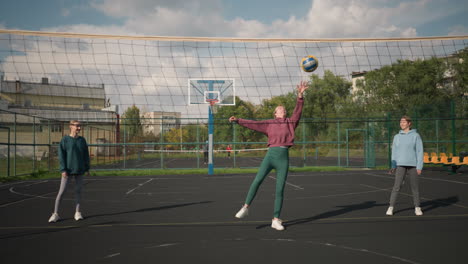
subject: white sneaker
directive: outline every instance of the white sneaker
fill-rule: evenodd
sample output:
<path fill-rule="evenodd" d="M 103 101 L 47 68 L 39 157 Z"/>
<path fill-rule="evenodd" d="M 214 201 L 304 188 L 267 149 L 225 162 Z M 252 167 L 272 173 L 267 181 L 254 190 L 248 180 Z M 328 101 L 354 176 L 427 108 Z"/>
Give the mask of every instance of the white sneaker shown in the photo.
<path fill-rule="evenodd" d="M 48 221 L 49 223 L 56 222 L 60 219 L 59 215 L 57 213 L 53 213 L 49 219 Z"/>
<path fill-rule="evenodd" d="M 415 207 L 415 213 L 418 217 L 419 216 L 423 215 L 423 213 L 420 207 Z"/>
<path fill-rule="evenodd" d="M 74 219 L 77 221 L 84 219 L 83 218 L 82 214 L 80 213 L 82 212 L 76 212 L 74 216 Z"/>
<path fill-rule="evenodd" d="M 386 212 L 386 215 L 390 215 L 389 216 L 393 215 L 393 211 L 394 207 L 390 206 Z"/>
<path fill-rule="evenodd" d="M 243 217 L 248 216 L 248 208 L 246 207 L 242 207 L 237 213 L 235 216 L 235 217 L 240 219 L 241 218 L 245 218 Z"/>
<path fill-rule="evenodd" d="M 272 222 L 271 227 L 279 231 L 280 231 L 284 230 L 284 226 L 282 225 L 282 221 L 278 219 L 273 219 Z"/>

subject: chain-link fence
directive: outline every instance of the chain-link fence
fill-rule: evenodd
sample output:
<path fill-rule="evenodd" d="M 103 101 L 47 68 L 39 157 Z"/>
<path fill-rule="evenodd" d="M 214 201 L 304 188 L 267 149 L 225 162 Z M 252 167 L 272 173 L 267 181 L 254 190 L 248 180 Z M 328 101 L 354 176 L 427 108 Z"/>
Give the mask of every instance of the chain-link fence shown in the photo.
<path fill-rule="evenodd" d="M 92 170 L 118 169 L 190 169 L 207 167 L 204 148 L 208 137 L 207 119 L 158 118 L 152 119 L 126 120 L 117 118 L 89 121 L 80 120 L 83 125 L 81 133 L 87 140 L 90 150 Z M 390 158 L 390 149 L 393 137 L 399 130 L 399 115 L 395 114 L 379 118 L 350 118 L 302 119 L 296 130 L 295 144 L 290 151 L 290 164 L 297 167 L 310 166 L 365 167 L 370 168 L 388 166 Z M 0 176 L 12 176 L 28 174 L 37 171 L 58 171 L 57 149 L 61 138 L 69 132 L 69 120 L 58 121 L 0 110 Z M 231 123 L 226 119 L 215 119 L 214 152 L 214 168 L 235 168 L 258 167 L 266 151 L 267 136 Z M 425 152 L 450 153 L 455 155 L 468 149 L 468 119 L 453 111 L 442 118 L 419 118 L 413 115 L 413 128 L 417 129 L 423 140 Z"/>

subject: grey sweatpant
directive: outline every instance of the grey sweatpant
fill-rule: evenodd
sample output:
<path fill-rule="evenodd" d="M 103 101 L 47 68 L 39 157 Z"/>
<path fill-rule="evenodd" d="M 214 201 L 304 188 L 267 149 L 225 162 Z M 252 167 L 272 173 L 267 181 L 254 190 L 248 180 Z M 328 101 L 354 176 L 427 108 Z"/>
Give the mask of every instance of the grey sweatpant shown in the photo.
<path fill-rule="evenodd" d="M 409 176 L 412 194 L 413 196 L 413 202 L 415 207 L 420 207 L 419 190 L 418 176 L 417 172 L 416 167 L 402 166 L 398 166 L 396 169 L 394 186 L 393 187 L 390 198 L 390 206 L 394 207 L 399 191 L 407 174 Z"/>
<path fill-rule="evenodd" d="M 56 198 L 55 203 L 54 213 L 58 213 L 59 208 L 62 197 L 67 187 L 69 178 L 72 177 L 75 179 L 75 194 L 76 212 L 80 212 L 81 191 L 83 183 L 83 176 L 82 174 L 80 175 L 69 175 L 65 177 L 63 175 L 61 178 L 61 182 L 59 191 Z"/>

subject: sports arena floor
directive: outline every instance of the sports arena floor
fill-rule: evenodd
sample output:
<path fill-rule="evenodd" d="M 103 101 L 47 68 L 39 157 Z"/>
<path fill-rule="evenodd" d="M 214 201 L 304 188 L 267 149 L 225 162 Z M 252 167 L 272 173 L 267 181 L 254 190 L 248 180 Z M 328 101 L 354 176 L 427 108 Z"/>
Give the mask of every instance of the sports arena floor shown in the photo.
<path fill-rule="evenodd" d="M 359 170 L 361 171 L 289 173 L 282 216 L 287 230 L 278 232 L 270 227 L 273 208 L 275 175 L 271 174 L 266 178 L 251 208 L 249 216 L 241 221 L 233 217 L 241 206 L 254 175 L 199 175 L 136 177 L 86 177 L 83 193 L 82 210 L 85 220 L 76 222 L 73 218 L 74 209 L 73 192 L 74 182 L 70 184 L 61 207 L 61 221 L 50 225 L 47 221 L 53 209 L 54 199 L 59 186 L 59 179 L 16 182 L 0 185 L 0 263 L 224 263 L 464 263 L 468 262 L 468 173 L 450 174 L 443 170 L 426 170 L 420 178 L 421 205 L 424 216 L 415 216 L 409 185 L 405 184 L 400 194 L 394 216 L 385 216 L 393 178 L 383 171 Z"/>

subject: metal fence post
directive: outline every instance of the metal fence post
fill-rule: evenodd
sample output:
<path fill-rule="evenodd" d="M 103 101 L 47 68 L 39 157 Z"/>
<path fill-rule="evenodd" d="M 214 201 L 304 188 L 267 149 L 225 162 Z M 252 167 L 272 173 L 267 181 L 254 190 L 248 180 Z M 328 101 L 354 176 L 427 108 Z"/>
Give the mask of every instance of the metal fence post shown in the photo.
<path fill-rule="evenodd" d="M 15 177 L 17 174 L 16 169 L 16 165 L 17 147 L 17 115 L 18 114 L 14 113 L 14 149 L 13 166 L 13 173 Z"/>
<path fill-rule="evenodd" d="M 303 162 L 303 167 L 307 166 L 306 165 L 306 139 L 305 135 L 306 131 L 305 126 L 306 123 L 303 121 L 301 122 L 302 128 L 302 146 Z"/>
<path fill-rule="evenodd" d="M 340 135 L 340 122 L 338 119 L 337 124 L 337 140 L 338 144 L 337 148 L 338 154 L 337 152 L 338 160 L 338 167 L 341 167 L 341 149 L 340 144 L 341 146 Z M 347 151 L 349 157 L 349 153 L 348 144 L 347 146 Z M 349 166 L 348 161 L 347 159 L 347 166 Z M 348 135 L 347 136 L 348 138 Z"/>
<path fill-rule="evenodd" d="M 33 116 L 33 157 L 33 172 L 37 171 L 36 170 L 36 139 L 36 125 L 35 127 L 36 122 L 36 118 L 37 117 Z"/>

